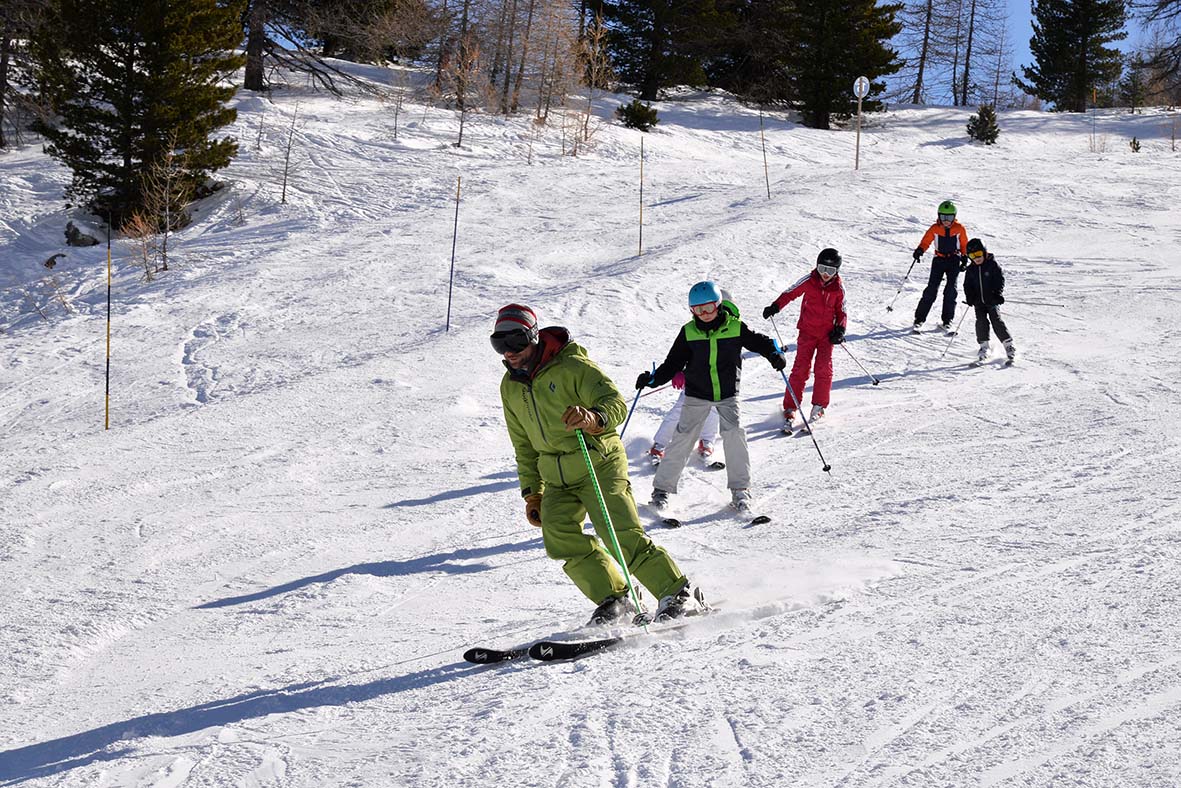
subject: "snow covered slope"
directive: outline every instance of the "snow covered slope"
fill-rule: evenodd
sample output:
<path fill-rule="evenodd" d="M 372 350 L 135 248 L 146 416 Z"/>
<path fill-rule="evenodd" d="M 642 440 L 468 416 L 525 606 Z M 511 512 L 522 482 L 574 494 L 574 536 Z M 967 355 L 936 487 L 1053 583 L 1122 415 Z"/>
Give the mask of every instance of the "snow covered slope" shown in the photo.
<path fill-rule="evenodd" d="M 1181 155 L 1171 152 L 1164 113 L 1100 117 L 1093 147 L 1091 118 L 1003 112 L 998 146 L 968 145 L 963 109 L 901 109 L 868 121 L 855 173 L 852 131 L 814 132 L 769 115 L 765 124 L 772 198 L 766 198 L 758 114 L 712 94 L 661 104 L 662 122 L 645 140 L 644 253 L 637 256 L 639 133 L 604 124 L 583 156 L 562 157 L 556 128 L 531 143 L 528 119 L 469 122 L 460 151 L 449 112 L 410 104 L 394 141 L 390 109 L 366 100 L 336 101 L 296 91 L 240 100 L 241 156 L 224 175 L 233 186 L 207 202 L 175 242 L 176 268 L 145 284 L 124 241 L 115 242 L 110 431 L 104 431 L 105 248 L 70 249 L 51 274 L 40 263 L 62 248 L 64 172 L 33 147 L 0 155 L 0 785 L 486 786 L 1175 785 L 1181 782 L 1181 459 L 1181 329 Z M 685 319 L 688 286 L 711 277 L 730 290 L 752 328 L 772 333 L 760 309 L 809 268 L 822 246 L 840 248 L 851 316 L 848 348 L 882 383 L 877 387 L 838 349 L 833 404 L 815 436 L 833 472 L 825 474 L 811 440 L 777 433 L 782 380 L 761 358 L 748 358 L 741 393 L 754 464 L 756 507 L 775 521 L 749 529 L 722 515 L 726 475 L 691 466 L 675 501 L 686 527 L 651 533 L 728 614 L 679 633 L 570 663 L 470 667 L 459 657 L 469 645 L 513 645 L 581 623 L 592 608 L 541 549 L 539 533 L 525 522 L 496 388 L 503 369 L 486 341 L 496 307 L 514 300 L 534 305 L 543 324 L 564 324 L 631 397 L 630 381 L 664 354 Z M 1018 365 L 972 368 L 971 317 L 956 340 L 908 329 L 927 264 L 917 265 L 894 311 L 886 312 L 938 202 L 949 196 L 1005 267 Z M 643 397 L 626 434 L 637 498 L 648 499 L 652 473 L 640 460 L 673 394 Z M 282 143 L 298 101 L 297 178 L 279 204 Z M 450 331 L 444 331 L 456 176 L 464 178 Z M 795 304 L 775 321 L 794 350 Z"/>

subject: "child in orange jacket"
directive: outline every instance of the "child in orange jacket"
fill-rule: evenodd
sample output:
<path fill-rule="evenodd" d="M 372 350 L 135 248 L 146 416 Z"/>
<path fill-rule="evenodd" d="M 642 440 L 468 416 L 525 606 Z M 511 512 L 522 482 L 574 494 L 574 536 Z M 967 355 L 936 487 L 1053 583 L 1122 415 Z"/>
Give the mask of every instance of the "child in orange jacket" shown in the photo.
<path fill-rule="evenodd" d="M 947 280 L 944 289 L 941 316 L 941 328 L 950 333 L 956 309 L 958 274 L 966 268 L 968 236 L 965 227 L 956 221 L 956 206 L 949 199 L 938 206 L 938 220 L 926 232 L 912 254 L 916 263 L 930 245 L 936 243 L 928 282 L 920 298 L 914 317 L 914 332 L 919 332 L 935 300 L 941 282 L 945 276 Z"/>

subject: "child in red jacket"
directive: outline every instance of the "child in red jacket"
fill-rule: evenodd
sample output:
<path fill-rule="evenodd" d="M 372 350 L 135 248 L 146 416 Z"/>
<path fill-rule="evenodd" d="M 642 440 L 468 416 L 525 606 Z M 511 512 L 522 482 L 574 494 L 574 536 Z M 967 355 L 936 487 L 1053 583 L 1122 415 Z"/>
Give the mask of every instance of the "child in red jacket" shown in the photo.
<path fill-rule="evenodd" d="M 803 296 L 798 327 L 797 351 L 783 402 L 784 430 L 791 431 L 797 405 L 802 399 L 804 387 L 815 355 L 815 377 L 812 393 L 812 407 L 810 421 L 821 418 L 829 404 L 833 374 L 832 357 L 833 345 L 843 342 L 847 321 L 843 286 L 839 273 L 841 258 L 836 249 L 826 248 L 819 253 L 815 269 L 779 295 L 777 299 L 763 310 L 763 319 L 770 319 L 791 301 Z"/>

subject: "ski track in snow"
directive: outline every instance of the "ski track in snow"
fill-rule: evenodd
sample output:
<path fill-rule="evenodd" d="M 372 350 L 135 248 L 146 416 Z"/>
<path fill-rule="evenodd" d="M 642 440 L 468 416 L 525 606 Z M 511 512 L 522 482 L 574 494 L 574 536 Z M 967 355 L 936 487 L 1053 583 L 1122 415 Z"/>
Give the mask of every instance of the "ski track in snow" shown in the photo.
<path fill-rule="evenodd" d="M 175 236 L 173 268 L 149 284 L 116 240 L 109 431 L 104 431 L 106 248 L 70 249 L 49 278 L 40 261 L 61 250 L 61 194 L 67 175 L 33 146 L 0 156 L 0 567 L 7 589 L 0 613 L 0 786 L 401 785 L 658 786 L 1181 785 L 1181 573 L 1178 339 L 1181 168 L 1160 112 L 1100 117 L 1109 150 L 1089 153 L 1090 118 L 1002 112 L 1000 144 L 990 149 L 966 144 L 963 109 L 902 109 L 868 119 L 857 173 L 848 131 L 814 132 L 771 115 L 765 118 L 772 199 L 764 191 L 758 114 L 711 93 L 660 103 L 661 123 L 646 139 L 644 252 L 637 255 L 638 134 L 606 123 L 580 158 L 561 157 L 557 130 L 542 134 L 527 165 L 528 119 L 471 118 L 458 151 L 451 113 L 408 103 L 396 141 L 389 112 L 367 98 L 338 102 L 297 89 L 238 99 L 241 155 L 224 174 L 232 186 L 199 205 L 195 223 Z M 661 359 L 686 316 L 683 296 L 693 281 L 713 277 L 729 290 L 751 328 L 775 334 L 760 308 L 806 271 L 824 245 L 841 249 L 850 315 L 848 348 L 881 383 L 878 387 L 838 348 L 832 405 L 814 435 L 833 471 L 825 475 L 810 437 L 779 434 L 782 381 L 758 356 L 746 359 L 741 390 L 762 526 L 747 527 L 725 513 L 726 475 L 690 462 L 671 510 L 686 526 L 651 531 L 723 612 L 684 630 L 570 663 L 469 666 L 459 659 L 465 647 L 514 645 L 575 627 L 590 611 L 524 520 L 496 388 L 502 370 L 485 339 L 496 307 L 516 299 L 537 307 L 542 323 L 566 325 L 631 399 L 634 374 Z M 949 196 L 1002 263 L 1017 363 L 966 367 L 976 348 L 970 314 L 955 337 L 908 329 L 930 257 L 916 266 L 888 313 L 934 205 Z M 625 437 L 637 499 L 647 500 L 653 472 L 642 459 L 672 392 L 641 398 Z M 456 176 L 464 178 L 450 329 L 445 331 Z M 295 176 L 279 203 L 281 152 L 297 101 Z M 794 303 L 774 323 L 794 353 Z M 1121 141 L 1135 134 L 1145 149 L 1133 156 Z"/>

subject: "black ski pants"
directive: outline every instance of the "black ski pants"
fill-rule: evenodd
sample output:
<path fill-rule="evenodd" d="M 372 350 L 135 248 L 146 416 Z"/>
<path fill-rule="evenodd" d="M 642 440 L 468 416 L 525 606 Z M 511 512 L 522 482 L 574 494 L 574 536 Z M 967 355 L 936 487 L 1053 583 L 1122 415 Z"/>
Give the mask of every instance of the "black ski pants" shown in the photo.
<path fill-rule="evenodd" d="M 989 342 L 989 324 L 991 323 L 998 339 L 1003 342 L 1009 341 L 1011 337 L 1000 314 L 998 305 L 987 306 L 982 304 L 974 305 L 975 313 L 975 322 L 976 338 L 979 343 Z"/>
<path fill-rule="evenodd" d="M 957 284 L 959 273 L 959 257 L 935 257 L 932 261 L 929 280 L 922 294 L 915 312 L 915 323 L 924 323 L 938 293 L 939 285 L 946 275 L 946 284 L 944 288 L 941 316 L 941 323 L 950 323 L 954 318 L 958 293 Z"/>

